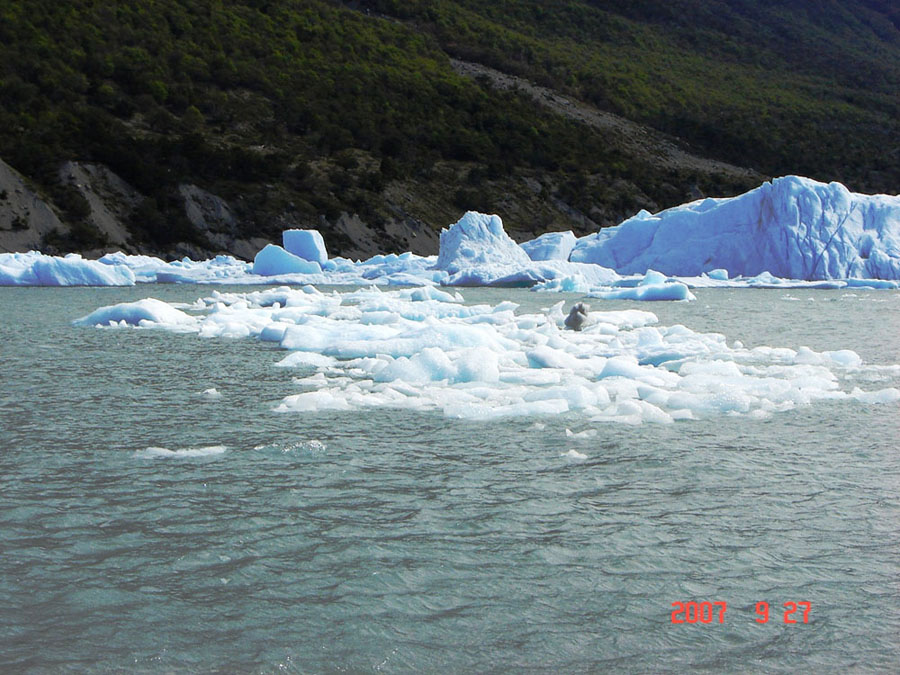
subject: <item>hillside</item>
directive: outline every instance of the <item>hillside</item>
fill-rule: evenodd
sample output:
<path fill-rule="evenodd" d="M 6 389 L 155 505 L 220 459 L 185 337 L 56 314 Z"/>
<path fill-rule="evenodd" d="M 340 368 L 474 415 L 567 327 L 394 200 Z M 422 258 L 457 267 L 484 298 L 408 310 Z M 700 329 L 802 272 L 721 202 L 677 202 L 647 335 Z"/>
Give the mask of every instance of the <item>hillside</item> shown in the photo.
<path fill-rule="evenodd" d="M 522 238 L 559 228 L 585 233 L 617 223 L 642 208 L 658 210 L 703 194 L 732 195 L 755 186 L 765 177 L 792 172 L 844 183 L 858 191 L 900 192 L 900 12 L 887 0 L 853 0 L 811 4 L 792 0 L 643 0 L 638 2 L 509 0 L 490 4 L 466 0 L 374 0 L 369 2 L 141 0 L 125 4 L 9 0 L 0 7 L 0 159 L 21 174 L 0 191 L 0 246 L 39 245 L 43 250 L 126 250 L 171 253 L 233 252 L 245 256 L 285 227 L 318 227 L 332 252 L 353 255 L 402 250 L 436 253 L 436 232 L 468 208 L 501 213 L 511 233 Z M 36 200 L 49 206 L 50 215 L 28 205 Z"/>

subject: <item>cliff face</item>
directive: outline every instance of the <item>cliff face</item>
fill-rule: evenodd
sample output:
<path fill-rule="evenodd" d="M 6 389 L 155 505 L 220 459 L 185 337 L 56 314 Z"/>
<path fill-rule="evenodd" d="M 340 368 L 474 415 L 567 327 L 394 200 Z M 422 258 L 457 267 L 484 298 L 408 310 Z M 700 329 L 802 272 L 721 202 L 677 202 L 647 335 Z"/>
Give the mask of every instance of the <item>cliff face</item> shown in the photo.
<path fill-rule="evenodd" d="M 41 248 L 47 235 L 53 232 L 65 232 L 68 228 L 60 219 L 56 211 L 33 190 L 29 187 L 24 177 L 0 159 L 0 251 L 7 252 L 24 251 Z"/>

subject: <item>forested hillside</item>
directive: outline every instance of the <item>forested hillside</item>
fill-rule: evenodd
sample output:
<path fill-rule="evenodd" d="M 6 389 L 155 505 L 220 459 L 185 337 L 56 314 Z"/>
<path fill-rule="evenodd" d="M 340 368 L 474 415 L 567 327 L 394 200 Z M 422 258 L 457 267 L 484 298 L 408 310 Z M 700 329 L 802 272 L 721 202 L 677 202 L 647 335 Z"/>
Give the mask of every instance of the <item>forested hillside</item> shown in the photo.
<path fill-rule="evenodd" d="M 385 250 L 434 248 L 433 231 L 453 221 L 466 208 L 496 211 L 519 233 L 612 225 L 640 208 L 660 209 L 702 194 L 731 194 L 753 186 L 764 176 L 793 173 L 846 182 L 853 190 L 900 192 L 900 14 L 892 2 L 875 0 L 811 3 L 792 0 L 699 0 L 581 1 L 373 0 L 368 2 L 143 0 L 125 3 L 8 0 L 0 5 L 0 158 L 26 176 L 70 227 L 47 240 L 47 248 L 98 248 L 107 243 L 93 221 L 84 193 L 58 170 L 65 160 L 105 165 L 141 194 L 124 216 L 134 250 L 168 251 L 180 241 L 206 252 L 221 249 L 186 211 L 183 185 L 197 186 L 225 201 L 234 215 L 235 236 L 272 236 L 284 226 L 319 227 L 333 252 L 368 252 L 355 236 L 365 230 L 372 246 Z M 613 126 L 596 126 L 546 105 L 516 83 L 525 83 L 561 95 L 563 103 L 645 125 L 648 139 L 638 147 Z M 680 165 L 655 161 L 656 142 L 753 171 L 695 162 Z M 488 76 L 468 77 L 450 58 L 517 78 L 504 89 Z M 413 242 L 416 230 L 432 233 Z"/>

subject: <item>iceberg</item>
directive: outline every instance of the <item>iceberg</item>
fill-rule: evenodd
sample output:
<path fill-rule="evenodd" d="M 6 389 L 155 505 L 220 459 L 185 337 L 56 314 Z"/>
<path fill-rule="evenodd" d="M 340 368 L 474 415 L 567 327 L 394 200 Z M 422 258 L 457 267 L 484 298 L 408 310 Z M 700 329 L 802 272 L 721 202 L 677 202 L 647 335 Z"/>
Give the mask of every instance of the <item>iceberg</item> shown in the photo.
<path fill-rule="evenodd" d="M 546 233 L 532 240 L 520 244 L 521 248 L 525 251 L 532 261 L 559 260 L 567 261 L 572 250 L 578 240 L 572 231 L 565 232 L 554 232 Z"/>
<path fill-rule="evenodd" d="M 196 322 L 195 318 L 165 302 L 152 298 L 147 298 L 134 302 L 117 304 L 100 308 L 88 315 L 74 321 L 73 324 L 79 326 L 115 327 L 136 326 L 144 327 L 159 326 L 171 329 L 193 326 Z"/>
<path fill-rule="evenodd" d="M 588 292 L 588 296 L 606 300 L 662 301 L 688 301 L 697 299 L 685 284 L 678 281 L 671 281 L 664 275 L 654 270 L 649 270 L 636 286 L 626 285 L 623 280 L 616 284 L 624 287 L 608 290 L 599 289 Z"/>
<path fill-rule="evenodd" d="M 0 254 L 0 285 L 11 286 L 25 285 L 32 286 L 131 286 L 135 284 L 135 275 L 129 267 L 119 264 L 107 264 L 97 261 L 83 259 L 79 254 L 69 254 L 64 257 L 48 256 L 35 251 L 25 253 Z"/>
<path fill-rule="evenodd" d="M 323 237 L 317 230 L 289 229 L 282 232 L 283 247 L 286 251 L 305 260 L 311 261 L 322 265 L 329 259 Z"/>
<path fill-rule="evenodd" d="M 531 261 L 527 253 L 508 236 L 503 227 L 501 218 L 496 215 L 488 215 L 470 211 L 448 229 L 443 229 L 440 234 L 439 253 L 436 268 L 454 274 L 465 268 L 484 266 L 509 266 L 517 268 L 527 268 Z"/>
<path fill-rule="evenodd" d="M 712 278 L 720 278 L 722 268 L 734 275 L 755 276 L 765 272 L 781 278 L 809 280 L 859 278 L 900 279 L 900 196 L 853 194 L 838 182 L 827 184 L 796 176 L 778 178 L 738 197 L 700 200 L 652 215 L 644 210 L 619 225 L 578 240 L 569 260 L 604 265 L 624 274 L 641 274 L 650 268 L 675 276 L 698 276 L 705 272 Z"/>
<path fill-rule="evenodd" d="M 318 262 L 311 261 L 289 252 L 280 246 L 269 244 L 256 254 L 251 273 L 262 276 L 275 276 L 293 274 L 320 274 L 322 270 Z"/>
<path fill-rule="evenodd" d="M 436 269 L 445 271 L 449 276 L 439 282 L 445 285 L 456 286 L 530 287 L 559 279 L 570 278 L 570 284 L 590 287 L 614 281 L 619 276 L 611 270 L 600 266 L 569 262 L 563 259 L 532 260 L 524 248 L 513 241 L 505 231 L 500 217 L 470 211 L 448 229 L 441 230 L 440 246 Z"/>

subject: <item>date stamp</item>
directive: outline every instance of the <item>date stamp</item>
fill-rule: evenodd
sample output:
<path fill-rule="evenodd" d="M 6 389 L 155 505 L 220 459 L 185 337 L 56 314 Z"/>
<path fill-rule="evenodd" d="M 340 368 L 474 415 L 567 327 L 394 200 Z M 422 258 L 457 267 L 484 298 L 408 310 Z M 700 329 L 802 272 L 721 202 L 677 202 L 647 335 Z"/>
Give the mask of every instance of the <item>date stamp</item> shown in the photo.
<path fill-rule="evenodd" d="M 678 601 L 672 603 L 671 622 L 675 624 L 707 624 L 716 622 L 720 624 L 725 623 L 725 616 L 727 609 L 727 602 L 723 601 L 684 602 Z M 793 602 L 793 601 L 784 602 L 783 623 L 787 624 L 808 623 L 812 603 L 805 601 Z M 770 618 L 770 607 L 767 601 L 756 602 L 755 610 L 756 616 L 755 621 L 760 624 L 766 624 Z M 802 614 L 796 614 L 802 610 Z"/>

